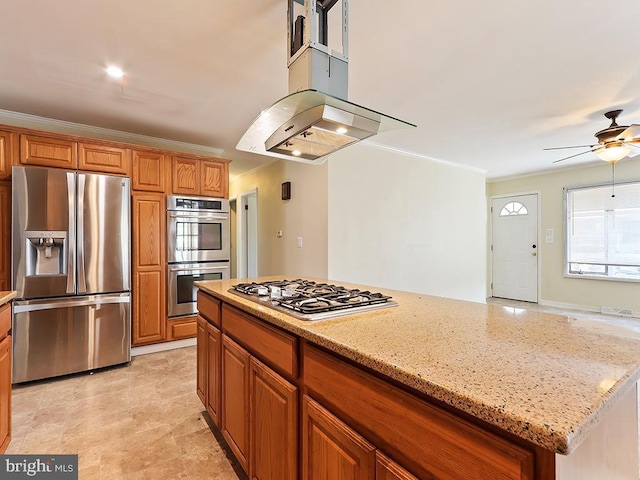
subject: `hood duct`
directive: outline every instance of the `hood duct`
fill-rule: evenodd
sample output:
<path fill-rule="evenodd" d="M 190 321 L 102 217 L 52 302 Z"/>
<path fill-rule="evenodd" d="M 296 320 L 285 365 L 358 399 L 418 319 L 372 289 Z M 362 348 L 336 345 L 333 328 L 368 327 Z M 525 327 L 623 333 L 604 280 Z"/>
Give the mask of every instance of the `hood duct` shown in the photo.
<path fill-rule="evenodd" d="M 236 145 L 238 150 L 313 164 L 321 164 L 335 151 L 384 131 L 416 126 L 347 101 L 348 72 L 347 39 L 347 0 L 288 0 L 288 42 L 289 94 L 261 113 Z"/>

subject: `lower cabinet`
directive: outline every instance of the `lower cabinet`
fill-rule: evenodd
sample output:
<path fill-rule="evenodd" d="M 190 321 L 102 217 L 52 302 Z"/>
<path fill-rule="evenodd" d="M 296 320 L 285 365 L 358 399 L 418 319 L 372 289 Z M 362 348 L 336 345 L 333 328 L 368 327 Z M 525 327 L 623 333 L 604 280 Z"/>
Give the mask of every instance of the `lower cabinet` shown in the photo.
<path fill-rule="evenodd" d="M 0 343 L 0 453 L 5 452 L 9 444 L 11 437 L 11 344 L 11 336 L 6 336 Z"/>
<path fill-rule="evenodd" d="M 281 480 L 296 480 L 298 472 L 298 444 L 297 423 L 298 413 L 297 388 L 258 360 L 251 356 L 250 361 L 250 478 L 258 480 L 276 479 Z"/>
<path fill-rule="evenodd" d="M 309 480 L 375 480 L 375 447 L 323 407 L 305 394 L 302 409 L 302 463 L 303 469 L 302 478 Z"/>
<path fill-rule="evenodd" d="M 206 328 L 207 362 L 207 367 L 206 408 L 214 424 L 219 428 L 221 424 L 220 408 L 221 402 L 221 347 L 222 335 L 220 330 L 207 322 Z"/>
<path fill-rule="evenodd" d="M 224 334 L 222 340 L 222 405 L 221 428 L 222 434 L 243 469 L 248 473 L 249 448 L 249 353 Z"/>

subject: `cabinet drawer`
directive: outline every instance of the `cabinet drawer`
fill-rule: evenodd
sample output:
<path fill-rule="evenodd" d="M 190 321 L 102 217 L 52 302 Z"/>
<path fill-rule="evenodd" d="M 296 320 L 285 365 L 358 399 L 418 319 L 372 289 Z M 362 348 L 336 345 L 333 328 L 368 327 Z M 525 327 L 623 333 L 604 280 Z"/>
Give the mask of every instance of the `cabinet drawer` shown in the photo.
<path fill-rule="evenodd" d="M 511 480 L 526 480 L 534 478 L 534 451 L 526 449 L 479 427 L 437 406 L 422 400 L 340 359 L 317 348 L 309 346 L 305 349 L 303 378 L 305 387 L 327 407 L 367 438 L 374 439 L 377 447 L 387 452 L 422 478 L 454 479 L 473 478 Z"/>
<path fill-rule="evenodd" d="M 9 332 L 11 328 L 11 310 L 10 303 L 8 303 L 1 307 L 0 308 L 0 339 L 4 338 Z"/>
<path fill-rule="evenodd" d="M 177 321 L 169 320 L 169 326 L 168 331 L 167 340 L 176 340 L 178 339 L 195 337 L 197 333 L 197 323 L 194 316 L 193 320 L 187 321 Z"/>
<path fill-rule="evenodd" d="M 207 318 L 210 322 L 219 327 L 221 326 L 220 317 L 220 308 L 221 302 L 207 294 L 204 293 L 200 290 L 198 290 L 197 295 L 197 307 L 199 314 Z"/>
<path fill-rule="evenodd" d="M 223 303 L 222 308 L 222 323 L 223 331 L 247 348 L 250 352 L 276 370 L 293 378 L 297 378 L 298 372 L 297 349 L 297 338 L 265 323 L 258 319 L 245 314 L 233 307 Z"/>

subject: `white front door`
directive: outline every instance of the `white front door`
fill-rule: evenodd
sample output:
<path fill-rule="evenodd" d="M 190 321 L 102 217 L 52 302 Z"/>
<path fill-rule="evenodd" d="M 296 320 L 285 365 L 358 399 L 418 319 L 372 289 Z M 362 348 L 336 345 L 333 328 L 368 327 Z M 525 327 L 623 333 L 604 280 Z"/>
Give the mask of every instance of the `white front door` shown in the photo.
<path fill-rule="evenodd" d="M 538 302 L 538 215 L 537 211 L 538 201 L 537 194 L 497 198 L 492 199 L 492 296 L 503 298 L 533 302 Z"/>

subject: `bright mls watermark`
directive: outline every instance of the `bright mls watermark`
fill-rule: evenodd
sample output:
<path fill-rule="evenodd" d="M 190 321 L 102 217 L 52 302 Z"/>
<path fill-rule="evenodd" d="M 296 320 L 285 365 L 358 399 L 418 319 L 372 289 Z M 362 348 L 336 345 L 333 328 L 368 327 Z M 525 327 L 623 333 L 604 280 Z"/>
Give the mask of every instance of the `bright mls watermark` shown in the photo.
<path fill-rule="evenodd" d="M 0 455 L 0 480 L 37 479 L 62 480 L 78 480 L 78 455 Z"/>

